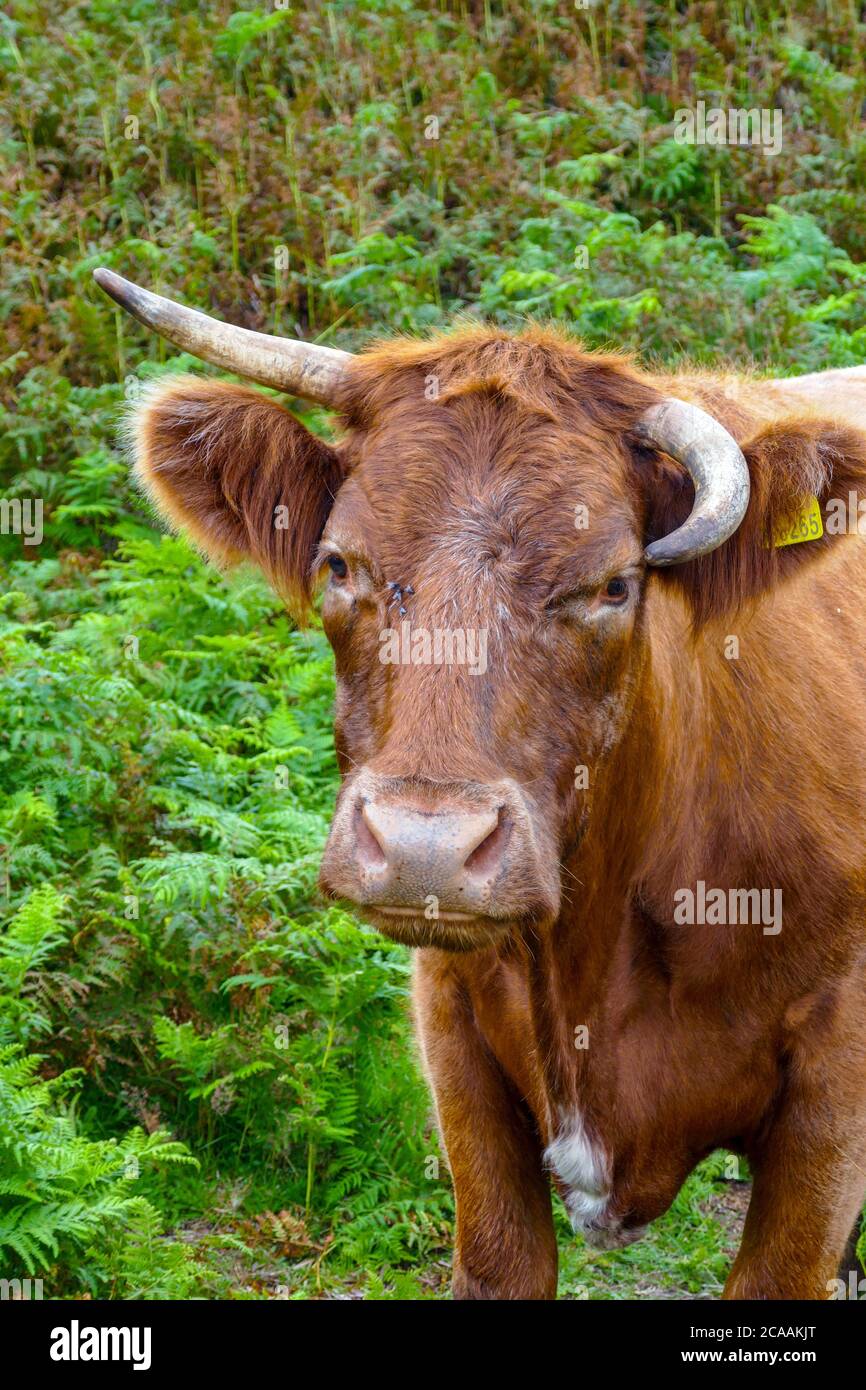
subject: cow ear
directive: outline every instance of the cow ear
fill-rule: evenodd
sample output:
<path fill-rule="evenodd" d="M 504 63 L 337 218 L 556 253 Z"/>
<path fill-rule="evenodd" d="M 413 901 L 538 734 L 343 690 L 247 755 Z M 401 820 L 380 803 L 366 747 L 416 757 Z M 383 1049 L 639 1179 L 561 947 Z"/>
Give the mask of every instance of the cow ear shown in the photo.
<path fill-rule="evenodd" d="M 808 418 L 767 425 L 741 444 L 751 475 L 751 495 L 746 515 L 736 532 L 718 549 L 695 560 L 657 572 L 662 582 L 682 590 L 690 602 L 696 627 L 732 611 L 825 556 L 831 546 L 848 543 L 849 533 L 857 531 L 857 500 L 853 522 L 849 516 L 851 496 L 866 499 L 866 433 L 830 421 Z M 694 500 L 693 484 L 681 468 L 656 454 L 647 485 L 647 542 L 673 531 L 688 515 Z M 808 520 L 810 499 L 817 499 L 823 535 L 791 544 L 777 544 L 802 516 L 804 531 L 812 537 L 819 528 Z"/>
<path fill-rule="evenodd" d="M 183 376 L 154 387 L 136 406 L 129 425 L 137 480 L 172 527 L 190 538 L 213 562 L 224 567 L 249 558 L 260 566 L 291 610 L 300 618 L 310 604 L 310 566 L 335 495 L 344 477 L 340 454 L 306 430 L 286 409 L 256 391 L 227 383 Z"/>

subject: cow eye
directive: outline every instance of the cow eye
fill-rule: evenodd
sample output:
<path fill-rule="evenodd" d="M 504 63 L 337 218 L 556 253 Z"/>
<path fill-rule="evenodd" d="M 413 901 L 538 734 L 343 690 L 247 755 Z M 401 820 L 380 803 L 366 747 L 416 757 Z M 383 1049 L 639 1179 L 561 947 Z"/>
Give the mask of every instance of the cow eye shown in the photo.
<path fill-rule="evenodd" d="M 616 577 L 609 580 L 605 587 L 604 596 L 612 604 L 622 604 L 628 596 L 629 588 L 627 581 L 620 577 Z"/>
<path fill-rule="evenodd" d="M 345 578 L 348 572 L 348 567 L 346 561 L 339 555 L 333 554 L 328 556 L 328 565 L 335 577 L 340 579 Z"/>

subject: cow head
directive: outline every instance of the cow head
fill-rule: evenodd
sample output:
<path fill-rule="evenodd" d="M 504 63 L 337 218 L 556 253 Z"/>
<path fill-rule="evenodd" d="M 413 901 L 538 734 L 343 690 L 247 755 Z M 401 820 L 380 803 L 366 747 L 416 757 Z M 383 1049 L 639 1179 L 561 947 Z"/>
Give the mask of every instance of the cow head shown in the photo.
<path fill-rule="evenodd" d="M 597 768 L 623 736 L 646 657 L 647 593 L 660 566 L 704 564 L 738 528 L 749 504 L 749 468 L 731 434 L 705 412 L 668 397 L 620 357 L 587 353 L 558 334 L 534 328 L 517 337 L 478 327 L 428 342 L 398 340 L 356 356 L 228 328 L 99 271 L 99 283 L 125 307 L 177 344 L 244 375 L 336 407 L 346 431 L 335 447 L 315 437 L 276 402 L 245 388 L 187 376 L 162 383 L 138 409 L 134 427 L 137 474 L 165 515 L 219 563 L 249 557 L 259 563 L 296 613 L 308 606 L 318 580 L 324 583 L 321 616 L 337 662 L 336 744 L 343 781 L 320 875 L 326 892 L 357 904 L 379 930 L 409 944 L 467 950 L 552 920 L 559 911 L 563 859 L 584 831 L 588 802 L 580 793 L 581 769 Z M 762 498 L 771 496 L 773 471 L 756 444 L 749 461 Z M 772 550 L 740 569 L 771 564 Z M 750 554 L 762 549 L 755 522 Z"/>

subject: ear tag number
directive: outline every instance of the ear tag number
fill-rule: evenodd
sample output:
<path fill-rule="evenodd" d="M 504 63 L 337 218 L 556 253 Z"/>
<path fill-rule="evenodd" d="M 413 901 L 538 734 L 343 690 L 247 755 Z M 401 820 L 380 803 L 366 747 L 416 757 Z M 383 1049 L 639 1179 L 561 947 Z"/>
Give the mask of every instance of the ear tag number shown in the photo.
<path fill-rule="evenodd" d="M 777 548 L 818 539 L 824 534 L 822 515 L 817 497 L 813 496 L 806 500 L 798 513 L 788 518 L 777 527 L 773 540 L 773 546 Z"/>

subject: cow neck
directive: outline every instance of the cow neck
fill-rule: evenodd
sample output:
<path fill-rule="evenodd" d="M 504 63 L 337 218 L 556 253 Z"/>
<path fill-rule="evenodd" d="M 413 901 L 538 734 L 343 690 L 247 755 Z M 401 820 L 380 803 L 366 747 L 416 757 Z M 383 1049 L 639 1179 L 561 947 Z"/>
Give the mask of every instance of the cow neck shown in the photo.
<path fill-rule="evenodd" d="M 712 738 L 700 669 L 680 614 L 658 614 L 648 629 L 642 655 L 637 664 L 624 734 L 599 771 L 584 837 L 564 862 L 562 912 L 550 931 L 542 936 L 532 954 L 529 969 L 534 1028 L 551 1118 L 591 1106 L 594 1028 L 615 1035 L 619 1020 L 635 1000 L 634 934 L 644 930 L 640 907 L 642 879 L 670 828 L 678 823 L 687 787 L 692 786 L 708 738 Z M 576 1029 L 589 1028 L 589 1047 L 576 1046 Z"/>

